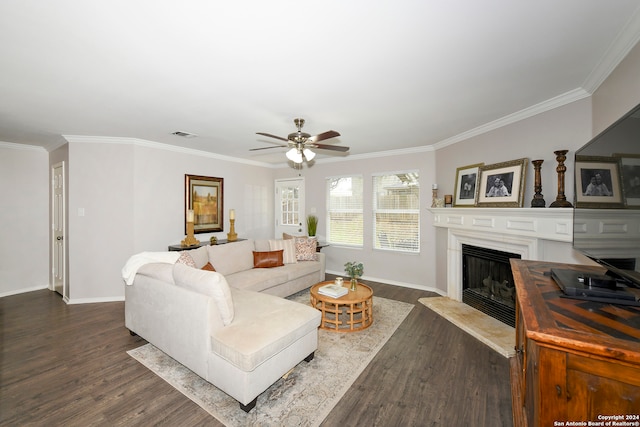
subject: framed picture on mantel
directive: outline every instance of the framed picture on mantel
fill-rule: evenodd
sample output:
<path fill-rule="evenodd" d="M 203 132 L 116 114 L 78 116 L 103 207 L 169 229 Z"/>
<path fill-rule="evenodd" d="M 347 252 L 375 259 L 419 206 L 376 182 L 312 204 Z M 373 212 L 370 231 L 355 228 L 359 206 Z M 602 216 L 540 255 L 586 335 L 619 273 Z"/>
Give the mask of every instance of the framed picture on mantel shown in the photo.
<path fill-rule="evenodd" d="M 524 158 L 511 161 L 481 166 L 479 168 L 479 182 L 476 193 L 475 206 L 482 207 L 522 207 L 523 203 L 526 172 L 527 158 Z"/>
<path fill-rule="evenodd" d="M 192 209 L 194 213 L 194 233 L 202 233 L 223 231 L 224 220 L 223 215 L 223 178 L 220 178 L 185 174 L 185 235 L 186 233 L 187 212 Z"/>
<path fill-rule="evenodd" d="M 480 163 L 476 164 L 470 165 L 457 168 L 454 193 L 453 207 L 473 207 L 475 204 L 475 195 L 478 182 L 479 171 L 479 167 L 484 165 L 484 163 Z"/>

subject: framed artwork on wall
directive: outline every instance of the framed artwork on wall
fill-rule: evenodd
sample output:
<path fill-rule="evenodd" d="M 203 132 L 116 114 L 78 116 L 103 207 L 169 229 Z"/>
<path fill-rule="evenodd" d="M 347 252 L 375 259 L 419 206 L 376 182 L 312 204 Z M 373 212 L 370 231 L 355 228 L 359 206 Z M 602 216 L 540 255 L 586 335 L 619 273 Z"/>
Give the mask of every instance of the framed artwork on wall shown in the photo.
<path fill-rule="evenodd" d="M 194 215 L 194 233 L 202 233 L 223 231 L 224 220 L 223 215 L 223 178 L 219 178 L 185 174 L 185 235 L 188 211 L 193 209 Z"/>
<path fill-rule="evenodd" d="M 477 186 L 475 201 L 475 206 L 482 207 L 522 207 L 523 205 L 526 168 L 528 161 L 527 157 L 516 160 L 488 165 L 479 166 L 479 182 Z"/>
<path fill-rule="evenodd" d="M 621 208 L 625 207 L 621 181 L 620 167 L 621 159 L 617 157 L 587 156 L 576 156 L 575 165 L 576 201 L 576 207 L 587 208 Z"/>
<path fill-rule="evenodd" d="M 475 164 L 461 167 L 456 169 L 456 179 L 455 181 L 453 207 L 473 207 L 475 204 L 475 197 L 479 174 L 479 167 L 484 165 L 484 163 Z"/>
<path fill-rule="evenodd" d="M 640 209 L 640 155 L 636 154 L 621 154 L 617 153 L 613 156 L 620 158 L 621 177 L 624 200 L 627 208 Z"/>

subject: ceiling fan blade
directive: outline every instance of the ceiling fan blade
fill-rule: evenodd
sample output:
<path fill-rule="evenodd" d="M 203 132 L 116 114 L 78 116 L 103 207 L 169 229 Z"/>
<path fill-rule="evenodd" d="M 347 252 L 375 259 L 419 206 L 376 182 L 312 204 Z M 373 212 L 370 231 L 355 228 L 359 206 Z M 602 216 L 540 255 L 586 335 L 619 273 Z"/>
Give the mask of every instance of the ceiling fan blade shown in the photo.
<path fill-rule="evenodd" d="M 314 144 L 315 147 L 319 149 L 328 150 L 339 151 L 344 152 L 349 151 L 350 147 L 321 144 Z"/>
<path fill-rule="evenodd" d="M 339 136 L 340 136 L 340 133 L 336 131 L 330 130 L 314 136 L 308 138 L 308 141 L 310 141 L 314 143 L 324 140 Z"/>
<path fill-rule="evenodd" d="M 286 142 L 290 141 L 286 138 L 280 137 L 281 136 L 276 136 L 271 134 L 259 132 L 256 133 L 263 136 L 265 136 L 281 140 Z"/>
<path fill-rule="evenodd" d="M 274 146 L 267 147 L 255 148 L 249 149 L 249 151 L 255 151 L 269 149 L 276 148 L 280 148 L 287 147 L 284 145 L 276 145 Z"/>

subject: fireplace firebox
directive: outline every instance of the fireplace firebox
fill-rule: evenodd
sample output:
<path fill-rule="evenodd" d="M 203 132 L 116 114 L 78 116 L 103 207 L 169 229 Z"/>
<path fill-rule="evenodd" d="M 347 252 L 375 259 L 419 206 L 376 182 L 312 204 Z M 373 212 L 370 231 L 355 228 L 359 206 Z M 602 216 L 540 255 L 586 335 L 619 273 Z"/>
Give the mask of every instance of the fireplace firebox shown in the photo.
<path fill-rule="evenodd" d="M 514 282 L 509 261 L 510 258 L 522 258 L 517 254 L 462 244 L 462 298 L 463 302 L 485 313 L 510 326 L 515 327 L 515 303 L 516 299 Z"/>

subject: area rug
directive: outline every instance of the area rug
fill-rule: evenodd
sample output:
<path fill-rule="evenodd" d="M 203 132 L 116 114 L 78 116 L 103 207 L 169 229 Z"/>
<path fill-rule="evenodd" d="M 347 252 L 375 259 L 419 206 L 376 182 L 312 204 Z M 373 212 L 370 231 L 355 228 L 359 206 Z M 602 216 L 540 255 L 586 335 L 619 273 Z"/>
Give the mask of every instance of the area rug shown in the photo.
<path fill-rule="evenodd" d="M 342 333 L 319 330 L 319 344 L 313 360 L 309 363 L 303 361 L 286 376 L 280 379 L 258 397 L 256 407 L 248 414 L 241 410 L 237 401 L 204 380 L 150 344 L 126 352 L 227 426 L 318 426 L 325 418 L 410 312 L 415 305 L 373 296 L 373 324 L 362 332 Z M 309 304 L 309 291 L 304 291 L 289 298 L 302 303 Z"/>
<path fill-rule="evenodd" d="M 499 353 L 506 357 L 512 357 L 515 353 L 515 329 L 484 313 L 464 303 L 445 297 L 428 297 L 422 298 L 418 301 L 449 321 L 484 343 Z"/>

